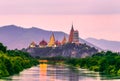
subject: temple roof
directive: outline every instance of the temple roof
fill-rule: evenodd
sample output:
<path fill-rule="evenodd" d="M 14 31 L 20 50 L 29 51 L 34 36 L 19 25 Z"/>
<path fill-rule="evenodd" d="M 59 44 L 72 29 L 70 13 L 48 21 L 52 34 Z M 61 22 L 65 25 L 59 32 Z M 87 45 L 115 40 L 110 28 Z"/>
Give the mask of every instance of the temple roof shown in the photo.
<path fill-rule="evenodd" d="M 62 45 L 66 43 L 67 41 L 66 37 L 64 36 L 63 40 L 62 41 Z"/>
<path fill-rule="evenodd" d="M 32 43 L 29 45 L 36 45 L 36 44 L 33 40 Z"/>
<path fill-rule="evenodd" d="M 47 45 L 47 42 L 44 40 L 43 40 L 38 44 L 41 45 Z"/>
<path fill-rule="evenodd" d="M 72 26 L 71 31 L 74 31 L 74 28 L 72 23 Z"/>
<path fill-rule="evenodd" d="M 61 41 L 60 43 L 58 40 L 54 43 L 58 46 L 61 45 Z"/>

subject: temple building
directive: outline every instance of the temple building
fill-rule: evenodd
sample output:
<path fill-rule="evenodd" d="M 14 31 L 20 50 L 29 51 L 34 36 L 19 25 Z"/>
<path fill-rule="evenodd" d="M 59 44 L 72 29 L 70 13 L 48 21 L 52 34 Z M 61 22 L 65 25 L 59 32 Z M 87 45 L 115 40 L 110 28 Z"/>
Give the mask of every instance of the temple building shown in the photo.
<path fill-rule="evenodd" d="M 62 45 L 60 44 L 62 43 L 57 40 L 55 43 L 56 47 Z"/>
<path fill-rule="evenodd" d="M 31 48 L 35 48 L 36 47 L 36 43 L 33 41 L 30 45 L 29 47 Z"/>
<path fill-rule="evenodd" d="M 61 43 L 63 45 L 67 43 L 67 40 L 65 36 L 64 37 Z"/>
<path fill-rule="evenodd" d="M 49 47 L 55 47 L 56 46 L 55 41 L 54 33 L 52 33 L 52 34 L 49 41 L 48 46 Z"/>
<path fill-rule="evenodd" d="M 42 40 L 39 44 L 40 49 L 41 48 L 45 48 L 47 46 L 47 42 L 44 40 Z"/>
<path fill-rule="evenodd" d="M 74 31 L 73 24 L 72 26 L 69 37 L 69 41 L 67 42 L 72 43 L 73 41 L 73 35 Z"/>
<path fill-rule="evenodd" d="M 73 37 L 73 43 L 74 43 L 78 44 L 79 42 L 79 33 L 77 29 L 75 32 L 74 30 Z"/>
<path fill-rule="evenodd" d="M 67 42 L 72 43 L 79 43 L 79 33 L 76 29 L 74 32 L 73 23 L 72 26 L 69 37 L 69 41 Z"/>
<path fill-rule="evenodd" d="M 79 44 L 79 31 L 78 30 L 74 30 L 73 25 L 72 23 L 72 25 L 69 36 L 68 41 L 67 40 L 65 36 L 65 34 L 63 40 L 60 42 L 58 39 L 56 42 L 55 37 L 53 32 L 52 35 L 51 34 L 49 42 L 47 42 L 44 40 L 40 41 L 38 45 L 33 41 L 34 42 L 30 43 L 29 47 L 32 48 L 39 48 L 52 47 L 58 47 L 67 43 L 72 43 Z"/>

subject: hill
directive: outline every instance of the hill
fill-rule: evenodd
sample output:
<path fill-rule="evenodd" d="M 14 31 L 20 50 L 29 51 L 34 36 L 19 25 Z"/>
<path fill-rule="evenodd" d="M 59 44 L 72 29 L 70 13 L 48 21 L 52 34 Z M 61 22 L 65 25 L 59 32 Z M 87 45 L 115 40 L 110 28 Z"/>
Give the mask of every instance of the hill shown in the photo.
<path fill-rule="evenodd" d="M 68 38 L 68 34 L 65 33 L 60 31 L 49 31 L 41 29 L 39 28 L 41 27 L 37 27 L 27 28 L 21 27 L 14 25 L 9 25 L 1 27 L 0 28 L 0 42 L 1 42 L 9 48 L 7 49 L 16 49 L 16 48 L 18 49 L 27 48 L 32 41 L 35 41 L 38 45 L 39 43 L 42 39 L 46 39 L 44 40 L 49 41 L 50 36 L 52 32 L 54 32 L 56 40 L 62 41 L 61 40 L 63 39 L 64 35 Z M 94 45 L 86 41 L 81 38 L 80 37 L 80 42 L 82 43 L 86 43 L 86 44 L 91 46 L 94 47 L 95 47 Z"/>
<path fill-rule="evenodd" d="M 96 46 L 100 47 L 105 50 L 108 50 L 120 52 L 120 42 L 118 41 L 111 41 L 103 39 L 98 39 L 92 38 L 89 38 L 85 39 L 85 40 L 95 45 Z"/>

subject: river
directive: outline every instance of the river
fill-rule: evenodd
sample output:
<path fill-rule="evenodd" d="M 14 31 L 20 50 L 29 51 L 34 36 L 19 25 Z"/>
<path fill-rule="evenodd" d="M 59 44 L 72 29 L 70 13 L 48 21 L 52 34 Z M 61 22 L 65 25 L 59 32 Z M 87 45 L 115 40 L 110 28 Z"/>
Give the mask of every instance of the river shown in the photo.
<path fill-rule="evenodd" d="M 13 76 L 7 77 L 3 79 L 0 79 L 0 81 L 120 81 L 120 79 L 114 79 L 106 78 L 106 76 L 103 76 L 101 77 L 98 72 L 89 71 L 85 69 L 78 69 L 80 70 L 70 69 L 69 67 L 62 65 L 60 66 L 44 64 L 40 64 L 40 65 L 32 67 L 32 68 L 27 69 L 23 71 L 19 74 Z"/>

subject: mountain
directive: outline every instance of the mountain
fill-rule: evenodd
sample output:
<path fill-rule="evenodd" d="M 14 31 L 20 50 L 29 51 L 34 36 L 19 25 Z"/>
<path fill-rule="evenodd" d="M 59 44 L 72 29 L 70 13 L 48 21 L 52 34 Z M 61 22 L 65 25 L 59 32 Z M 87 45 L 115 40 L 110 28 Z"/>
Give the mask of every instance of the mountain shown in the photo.
<path fill-rule="evenodd" d="M 9 25 L 1 27 L 0 28 L 0 42 L 1 42 L 9 48 L 7 49 L 16 49 L 16 48 L 18 49 L 27 48 L 32 41 L 35 41 L 38 45 L 39 43 L 42 39 L 45 39 L 48 43 L 51 34 L 53 33 L 51 32 L 54 32 L 56 40 L 62 41 L 61 40 L 63 39 L 64 35 L 68 38 L 68 34 L 65 33 L 60 31 L 49 31 L 41 29 L 37 27 L 27 28 L 21 27 L 14 25 Z M 82 43 L 86 43 L 86 44 L 91 46 L 94 47 L 95 47 L 94 45 L 86 41 L 81 38 L 80 37 L 80 42 Z"/>
<path fill-rule="evenodd" d="M 111 41 L 103 39 L 98 39 L 92 38 L 89 38 L 85 39 L 85 40 L 95 45 L 96 46 L 100 47 L 105 50 L 109 50 L 117 52 L 120 52 L 120 42 L 118 41 Z"/>

